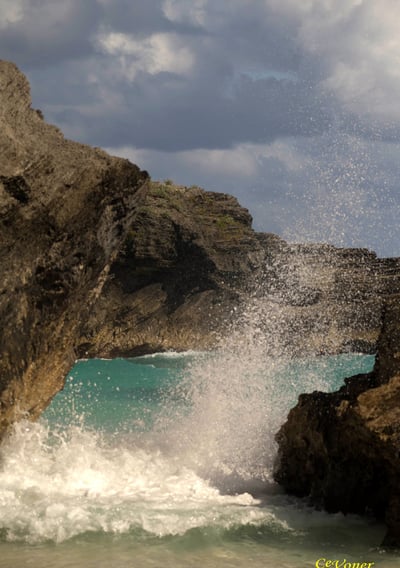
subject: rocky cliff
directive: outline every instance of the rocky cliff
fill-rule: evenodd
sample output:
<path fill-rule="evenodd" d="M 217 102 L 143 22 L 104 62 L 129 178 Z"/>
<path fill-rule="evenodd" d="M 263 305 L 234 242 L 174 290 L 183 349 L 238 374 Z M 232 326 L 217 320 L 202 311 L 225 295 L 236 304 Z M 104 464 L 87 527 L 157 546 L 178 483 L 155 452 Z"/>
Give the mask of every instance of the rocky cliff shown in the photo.
<path fill-rule="evenodd" d="M 209 349 L 218 341 L 229 319 L 232 308 L 240 304 L 249 279 L 262 265 L 265 255 L 251 227 L 251 216 L 232 196 L 204 191 L 196 187 L 187 188 L 167 183 L 150 182 L 149 190 L 141 204 L 118 256 L 111 267 L 110 274 L 102 293 L 87 322 L 78 348 L 80 354 L 86 357 L 97 356 L 109 357 L 175 349 Z"/>
<path fill-rule="evenodd" d="M 389 259 L 380 259 L 372 252 L 365 249 L 351 249 L 339 248 L 325 244 L 288 244 L 283 241 L 269 238 L 264 247 L 267 252 L 267 258 L 263 279 L 267 300 L 279 303 L 283 329 L 281 341 L 283 347 L 291 354 L 323 353 L 327 354 L 346 351 L 375 352 L 377 341 L 381 327 L 381 317 L 383 305 L 386 299 L 400 293 L 400 260 L 395 258 Z"/>
<path fill-rule="evenodd" d="M 374 352 L 381 325 L 383 300 L 400 291 L 400 261 L 396 259 L 378 259 L 374 253 L 361 249 L 342 249 L 326 245 L 290 245 L 275 235 L 256 233 L 251 229 L 251 217 L 232 196 L 204 191 L 197 187 L 181 187 L 168 182 L 151 182 L 126 239 L 110 271 L 110 275 L 84 329 L 78 352 L 84 357 L 101 356 L 133 355 L 156 350 L 197 348 L 207 349 L 215 345 L 224 335 L 233 315 L 238 321 L 251 303 L 263 333 L 275 341 L 268 341 L 273 354 L 297 355 L 351 351 Z"/>
<path fill-rule="evenodd" d="M 77 357 L 129 355 L 158 350 L 212 347 L 224 334 L 231 319 L 246 308 L 249 297 L 259 305 L 264 332 L 278 338 L 272 348 L 292 354 L 311 352 L 335 352 L 348 349 L 374 350 L 380 329 L 382 301 L 400 290 L 400 261 L 377 259 L 376 254 L 363 250 L 339 249 L 325 245 L 290 245 L 274 235 L 254 233 L 250 215 L 232 196 L 150 180 L 148 174 L 128 161 L 111 157 L 103 151 L 65 140 L 58 129 L 45 123 L 40 111 L 32 110 L 28 82 L 12 63 L 0 62 L 0 362 L 0 437 L 10 423 L 22 416 L 36 418 L 64 383 L 64 377 Z M 277 319 L 268 317 L 271 312 L 279 316 L 279 334 Z"/>
<path fill-rule="evenodd" d="M 312 503 L 331 512 L 370 514 L 385 520 L 388 529 L 384 544 L 400 547 L 400 326 L 400 297 L 394 297 L 386 304 L 383 329 L 378 344 L 378 352 L 375 367 L 372 373 L 349 378 L 340 390 L 331 394 L 319 392 L 300 396 L 297 406 L 289 413 L 288 419 L 277 435 L 279 450 L 275 478 L 289 492 L 302 497 L 309 497 Z"/>
<path fill-rule="evenodd" d="M 148 175 L 127 161 L 110 157 L 102 151 L 65 140 L 58 129 L 45 123 L 40 112 L 32 111 L 28 81 L 13 64 L 0 61 L 0 332 L 0 436 L 10 423 L 23 416 L 36 417 L 62 386 L 65 376 L 75 359 L 76 338 L 101 292 L 112 264 L 129 231 L 138 202 L 146 191 Z"/>
<path fill-rule="evenodd" d="M 110 157 L 103 151 L 65 140 L 57 128 L 45 123 L 41 112 L 32 109 L 28 82 L 14 65 L 3 61 L 0 65 L 0 316 L 0 438 L 10 423 L 22 417 L 36 418 L 64 383 L 67 372 L 78 357 L 126 355 L 170 348 L 178 349 L 210 347 L 217 339 L 234 304 L 239 303 L 248 276 L 262 264 L 265 255 L 252 228 L 250 215 L 232 196 L 206 192 L 196 187 L 188 188 L 150 181 L 148 174 L 126 160 Z"/>

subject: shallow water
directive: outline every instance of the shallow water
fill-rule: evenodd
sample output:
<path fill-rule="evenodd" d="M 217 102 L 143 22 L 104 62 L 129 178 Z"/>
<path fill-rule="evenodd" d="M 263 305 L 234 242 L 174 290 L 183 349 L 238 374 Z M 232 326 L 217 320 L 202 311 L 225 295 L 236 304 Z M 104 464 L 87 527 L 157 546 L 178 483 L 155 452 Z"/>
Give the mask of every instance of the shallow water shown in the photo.
<path fill-rule="evenodd" d="M 158 355 L 128 360 L 78 362 L 71 372 L 64 391 L 59 393 L 38 424 L 20 423 L 3 449 L 0 476 L 0 567 L 42 566 L 46 567 L 221 566 L 281 566 L 290 567 L 313 566 L 320 557 L 351 562 L 375 562 L 376 567 L 398 566 L 400 556 L 379 548 L 385 528 L 371 519 L 328 514 L 311 509 L 303 502 L 284 495 L 271 479 L 275 452 L 274 435 L 300 392 L 338 388 L 344 376 L 370 370 L 374 359 L 368 356 L 348 355 L 291 361 L 264 361 L 251 369 L 217 354 Z"/>

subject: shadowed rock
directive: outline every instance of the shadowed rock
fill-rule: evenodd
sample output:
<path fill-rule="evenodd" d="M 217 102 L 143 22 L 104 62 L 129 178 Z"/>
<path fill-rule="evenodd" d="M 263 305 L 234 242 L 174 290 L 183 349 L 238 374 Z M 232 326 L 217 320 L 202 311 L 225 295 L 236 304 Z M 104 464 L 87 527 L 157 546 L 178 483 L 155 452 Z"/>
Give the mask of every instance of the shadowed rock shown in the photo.
<path fill-rule="evenodd" d="M 111 266 L 127 234 L 138 202 L 146 191 L 148 175 L 126 160 L 112 158 L 100 150 L 65 140 L 57 128 L 46 124 L 37 112 L 31 109 L 29 83 L 12 63 L 0 62 L 0 330 L 0 436 L 11 422 L 24 416 L 37 417 L 62 385 L 66 374 L 76 358 L 75 347 L 82 326 L 101 292 Z"/>
<path fill-rule="evenodd" d="M 377 361 L 373 373 L 349 378 L 338 392 L 329 394 L 318 392 L 300 396 L 297 406 L 290 411 L 287 422 L 281 428 L 277 436 L 279 448 L 275 478 L 289 492 L 301 497 L 309 497 L 312 503 L 331 512 L 370 514 L 385 520 L 388 530 L 383 544 L 400 547 L 400 355 L 400 307 L 399 298 L 394 298 L 386 305 L 383 330 L 379 340 Z"/>
<path fill-rule="evenodd" d="M 188 188 L 167 183 L 151 182 L 149 190 L 138 211 L 121 251 L 111 268 L 110 277 L 87 323 L 86 343 L 82 344 L 82 354 L 89 356 L 100 354 L 104 356 L 130 355 L 172 349 L 209 349 L 216 345 L 234 308 L 239 306 L 251 280 L 264 264 L 265 253 L 251 227 L 251 218 L 247 210 L 241 207 L 235 198 L 229 195 L 208 192 L 196 187 Z"/>

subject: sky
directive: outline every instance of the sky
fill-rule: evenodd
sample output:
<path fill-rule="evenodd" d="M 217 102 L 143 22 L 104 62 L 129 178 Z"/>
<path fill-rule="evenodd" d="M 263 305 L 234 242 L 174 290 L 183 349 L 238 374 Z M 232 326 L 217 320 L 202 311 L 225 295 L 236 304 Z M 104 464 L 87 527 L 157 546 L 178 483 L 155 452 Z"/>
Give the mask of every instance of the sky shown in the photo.
<path fill-rule="evenodd" d="M 234 194 L 253 216 L 255 230 L 273 232 L 292 241 L 325 241 L 341 246 L 364 246 L 383 256 L 400 256 L 400 36 L 398 29 L 400 2 L 391 0 L 0 0 L 0 58 L 15 62 L 31 81 L 33 106 L 42 110 L 47 121 L 59 125 L 66 137 L 106 149 L 111 154 L 126 157 L 150 173 L 153 179 L 172 179 L 176 183 Z"/>

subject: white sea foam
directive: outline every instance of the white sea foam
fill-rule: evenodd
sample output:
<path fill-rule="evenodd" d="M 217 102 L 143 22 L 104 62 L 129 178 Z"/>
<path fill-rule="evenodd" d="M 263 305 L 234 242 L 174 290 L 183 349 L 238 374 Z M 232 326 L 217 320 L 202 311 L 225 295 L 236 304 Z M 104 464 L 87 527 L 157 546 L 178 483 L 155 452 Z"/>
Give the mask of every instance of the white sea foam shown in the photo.
<path fill-rule="evenodd" d="M 140 356 L 135 358 L 135 360 L 143 360 L 155 358 L 160 358 L 171 359 L 189 357 L 193 356 L 198 357 L 199 355 L 206 354 L 206 352 L 196 351 L 195 350 L 177 351 L 170 350 L 170 351 L 152 353 Z"/>
<path fill-rule="evenodd" d="M 191 529 L 212 526 L 225 529 L 244 524 L 275 524 L 285 530 L 286 524 L 277 520 L 272 513 L 259 506 L 259 502 L 247 493 L 236 495 L 223 495 L 176 458 L 166 457 L 159 452 L 110 445 L 96 433 L 73 428 L 62 434 L 52 435 L 44 422 L 35 424 L 19 423 L 2 449 L 2 469 L 0 473 L 0 505 L 2 513 L 0 527 L 9 541 L 20 540 L 32 543 L 50 540 L 59 542 L 89 531 L 120 534 L 140 530 L 159 536 L 180 535 Z"/>

